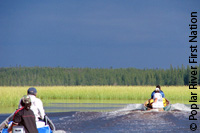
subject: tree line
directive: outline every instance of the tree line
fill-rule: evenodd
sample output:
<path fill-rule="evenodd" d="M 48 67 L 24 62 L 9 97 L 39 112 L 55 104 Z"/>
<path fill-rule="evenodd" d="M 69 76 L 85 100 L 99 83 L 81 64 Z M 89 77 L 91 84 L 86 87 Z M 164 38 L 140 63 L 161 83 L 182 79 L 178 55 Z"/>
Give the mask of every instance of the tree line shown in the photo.
<path fill-rule="evenodd" d="M 0 68 L 0 86 L 54 86 L 52 85 L 60 86 L 87 85 L 158 85 L 156 84 L 163 85 L 188 85 L 190 78 L 190 66 L 184 67 L 183 65 L 180 67 L 172 67 L 172 64 L 169 69 L 147 69 L 125 68 L 114 69 L 112 68 L 107 69 L 103 68 L 71 68 L 53 67 L 55 68 L 47 67 L 18 67 Z M 200 84 L 200 77 L 199 75 L 200 71 L 198 68 L 198 80 L 198 84 Z"/>

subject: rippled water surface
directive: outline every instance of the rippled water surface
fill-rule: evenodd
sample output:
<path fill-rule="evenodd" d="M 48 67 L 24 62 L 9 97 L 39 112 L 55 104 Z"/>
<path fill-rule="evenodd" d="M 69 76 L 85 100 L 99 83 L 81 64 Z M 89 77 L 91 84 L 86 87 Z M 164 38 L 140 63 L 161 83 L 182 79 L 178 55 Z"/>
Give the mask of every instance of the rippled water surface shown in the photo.
<path fill-rule="evenodd" d="M 49 117 L 53 122 L 57 130 L 63 130 L 67 132 L 77 133 L 80 132 L 84 133 L 103 132 L 109 132 L 107 133 L 114 132 L 184 132 L 191 132 L 190 127 L 190 123 L 194 122 L 198 124 L 198 128 L 195 132 L 200 132 L 200 112 L 198 111 L 197 115 L 198 121 L 190 121 L 189 118 L 191 111 L 189 107 L 183 104 L 172 104 L 171 111 L 167 112 L 143 111 L 143 104 L 103 104 L 97 103 L 91 104 L 93 103 L 87 104 L 88 103 L 81 104 L 75 103 L 68 104 L 70 103 L 61 103 L 59 104 L 52 104 L 49 106 L 45 107 L 46 112 Z M 0 123 L 9 115 L 7 114 L 0 114 Z"/>

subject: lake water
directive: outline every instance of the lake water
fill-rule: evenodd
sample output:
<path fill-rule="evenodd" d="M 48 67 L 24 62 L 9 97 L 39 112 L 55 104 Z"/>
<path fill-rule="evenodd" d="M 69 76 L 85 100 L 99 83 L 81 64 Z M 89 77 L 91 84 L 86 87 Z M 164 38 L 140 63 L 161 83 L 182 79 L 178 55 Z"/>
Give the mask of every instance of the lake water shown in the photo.
<path fill-rule="evenodd" d="M 163 112 L 143 111 L 143 104 L 117 103 L 52 103 L 45 106 L 45 110 L 50 119 L 53 121 L 57 130 L 63 130 L 67 132 L 78 133 L 92 133 L 97 132 L 101 133 L 122 132 L 122 133 L 127 132 L 183 132 L 183 133 L 187 132 L 191 132 L 190 128 L 190 124 L 194 122 L 198 125 L 196 132 L 200 132 L 200 113 L 199 109 L 197 115 L 198 121 L 190 121 L 189 118 L 191 111 L 189 107 L 190 105 L 181 104 L 177 103 L 172 105 L 170 112 Z M 1 122 L 10 114 L 0 114 L 0 122 Z"/>

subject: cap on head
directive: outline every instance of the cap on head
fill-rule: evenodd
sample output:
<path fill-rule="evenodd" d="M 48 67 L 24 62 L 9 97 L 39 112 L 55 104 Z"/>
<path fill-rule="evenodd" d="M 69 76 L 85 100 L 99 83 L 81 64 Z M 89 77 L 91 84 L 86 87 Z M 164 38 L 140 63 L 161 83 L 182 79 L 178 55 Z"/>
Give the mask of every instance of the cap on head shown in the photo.
<path fill-rule="evenodd" d="M 160 91 L 160 89 L 158 88 L 156 88 L 155 91 Z"/>
<path fill-rule="evenodd" d="M 32 87 L 28 89 L 27 94 L 29 94 L 36 95 L 37 91 L 36 88 Z"/>
<path fill-rule="evenodd" d="M 31 102 L 30 96 L 26 95 L 25 94 L 22 98 L 22 102 L 25 104 L 30 104 Z"/>

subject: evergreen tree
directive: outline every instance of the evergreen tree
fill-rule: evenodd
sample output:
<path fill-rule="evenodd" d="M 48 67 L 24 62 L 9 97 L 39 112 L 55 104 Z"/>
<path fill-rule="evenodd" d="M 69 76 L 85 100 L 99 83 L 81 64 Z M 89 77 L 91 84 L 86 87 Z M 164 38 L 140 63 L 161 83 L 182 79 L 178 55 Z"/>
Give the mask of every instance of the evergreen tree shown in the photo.
<path fill-rule="evenodd" d="M 63 85 L 158 85 L 156 84 L 165 85 L 188 85 L 190 77 L 190 67 L 185 68 L 183 65 L 181 67 L 173 68 L 171 64 L 170 69 L 163 70 L 165 69 L 143 69 L 127 68 L 114 69 L 112 68 L 108 69 L 76 68 L 62 68 L 58 67 L 54 68 L 46 67 L 22 67 L 0 68 L 0 86 L 36 86 L 40 85 L 40 86 Z M 200 84 L 200 74 L 199 64 L 198 69 L 198 84 Z"/>

